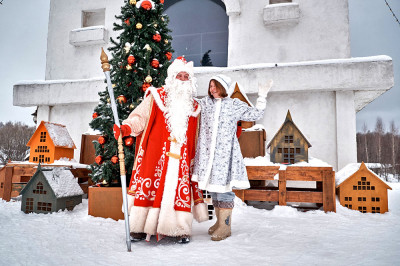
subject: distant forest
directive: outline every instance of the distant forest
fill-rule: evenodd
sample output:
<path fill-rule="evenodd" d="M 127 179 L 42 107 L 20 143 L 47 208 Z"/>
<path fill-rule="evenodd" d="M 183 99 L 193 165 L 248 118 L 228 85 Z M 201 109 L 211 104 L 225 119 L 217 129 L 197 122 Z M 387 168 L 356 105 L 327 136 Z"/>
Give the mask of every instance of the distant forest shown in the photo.
<path fill-rule="evenodd" d="M 357 158 L 358 162 L 373 163 L 378 163 L 379 165 L 374 171 L 386 180 L 387 180 L 391 174 L 398 181 L 400 181 L 400 155 L 399 146 L 400 140 L 399 129 L 393 120 L 387 129 L 384 124 L 382 118 L 378 117 L 376 121 L 374 130 L 370 132 L 365 123 L 362 128 L 362 132 L 357 132 Z"/>

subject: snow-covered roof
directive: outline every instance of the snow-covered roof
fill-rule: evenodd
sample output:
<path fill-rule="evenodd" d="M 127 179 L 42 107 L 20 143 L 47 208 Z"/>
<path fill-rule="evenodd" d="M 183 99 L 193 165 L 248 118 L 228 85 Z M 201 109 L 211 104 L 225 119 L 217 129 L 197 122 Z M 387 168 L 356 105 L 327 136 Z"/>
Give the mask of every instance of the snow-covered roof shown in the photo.
<path fill-rule="evenodd" d="M 336 186 L 339 186 L 341 184 L 355 173 L 362 167 L 363 163 L 352 163 L 348 164 L 335 174 L 335 180 Z M 373 175 L 375 176 L 387 186 L 390 187 L 376 174 L 372 171 L 364 164 L 365 168 Z"/>
<path fill-rule="evenodd" d="M 55 194 L 57 198 L 76 196 L 83 195 L 84 193 L 79 185 L 77 180 L 71 172 L 71 171 L 66 169 L 60 168 L 55 168 L 51 171 L 47 170 L 41 171 L 44 175 Z"/>
<path fill-rule="evenodd" d="M 68 132 L 67 128 L 63 125 L 49 122 L 43 122 L 43 123 L 47 130 L 51 139 L 56 147 L 76 148 L 74 143 L 71 137 Z"/>

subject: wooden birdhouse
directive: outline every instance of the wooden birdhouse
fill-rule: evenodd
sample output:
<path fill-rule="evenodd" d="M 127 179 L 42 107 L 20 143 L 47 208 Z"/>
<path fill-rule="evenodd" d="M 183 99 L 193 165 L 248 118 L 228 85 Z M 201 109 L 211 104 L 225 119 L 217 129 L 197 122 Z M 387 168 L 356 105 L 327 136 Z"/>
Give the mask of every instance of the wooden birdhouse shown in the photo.
<path fill-rule="evenodd" d="M 34 212 L 37 213 L 46 213 L 55 212 L 59 210 L 71 210 L 78 204 L 82 203 L 82 195 L 84 194 L 76 179 L 70 170 L 61 168 L 45 169 L 38 167 L 36 172 L 28 183 L 20 193 L 22 195 L 21 210 L 26 213 Z"/>
<path fill-rule="evenodd" d="M 363 161 L 360 167 L 355 172 L 350 169 L 355 167 L 352 163 L 341 170 L 336 174 L 337 182 L 337 193 L 339 197 L 340 204 L 343 206 L 353 210 L 357 210 L 363 213 L 384 213 L 388 211 L 388 198 L 387 189 L 392 189 L 373 172 L 367 168 Z"/>
<path fill-rule="evenodd" d="M 239 86 L 237 82 L 233 91 L 230 96 L 232 98 L 236 98 L 244 102 L 249 106 L 253 106 L 253 105 L 249 100 L 246 94 L 239 89 Z M 243 129 L 250 128 L 255 125 L 255 121 L 240 121 L 240 125 Z"/>
<path fill-rule="evenodd" d="M 74 150 L 76 147 L 68 131 L 64 125 L 47 122 L 42 121 L 26 145 L 30 147 L 30 153 L 29 162 L 38 163 L 52 163 L 56 160 L 58 160 L 61 158 L 65 158 L 72 159 L 74 155 Z"/>
<path fill-rule="evenodd" d="M 308 162 L 308 149 L 312 146 L 298 128 L 293 121 L 289 110 L 288 110 L 286 118 L 284 122 L 278 131 L 272 139 L 266 148 L 270 148 L 270 160 L 275 163 L 292 164 L 303 161 Z"/>

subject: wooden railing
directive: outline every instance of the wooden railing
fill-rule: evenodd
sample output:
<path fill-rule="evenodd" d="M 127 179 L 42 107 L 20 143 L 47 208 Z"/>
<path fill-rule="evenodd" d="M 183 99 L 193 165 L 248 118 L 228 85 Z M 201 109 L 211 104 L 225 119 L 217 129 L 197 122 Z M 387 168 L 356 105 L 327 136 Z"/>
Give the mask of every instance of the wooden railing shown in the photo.
<path fill-rule="evenodd" d="M 335 175 L 332 167 L 317 167 L 287 166 L 285 170 L 279 170 L 280 166 L 247 166 L 247 171 L 249 180 L 277 180 L 274 178 L 278 173 L 278 190 L 265 187 L 251 187 L 250 189 L 242 190 L 234 190 L 235 194 L 244 201 L 276 201 L 280 205 L 287 205 L 287 202 L 294 202 L 315 203 L 322 204 L 325 212 L 331 211 L 336 213 L 335 180 Z M 286 185 L 288 181 L 316 181 L 316 189 L 288 189 Z"/>

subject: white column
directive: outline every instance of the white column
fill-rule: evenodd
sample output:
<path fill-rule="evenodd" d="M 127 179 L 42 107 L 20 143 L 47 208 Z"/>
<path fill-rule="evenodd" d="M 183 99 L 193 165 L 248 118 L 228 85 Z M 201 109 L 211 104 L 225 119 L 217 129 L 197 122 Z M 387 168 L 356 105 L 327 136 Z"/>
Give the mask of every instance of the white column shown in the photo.
<path fill-rule="evenodd" d="M 51 107 L 47 105 L 40 105 L 39 107 L 38 105 L 37 116 L 37 126 L 39 125 L 41 121 L 50 121 L 50 115 Z"/>
<path fill-rule="evenodd" d="M 357 155 L 356 132 L 356 116 L 354 100 L 354 91 L 336 91 L 336 123 L 337 155 L 337 163 L 336 167 L 334 167 L 337 172 L 349 163 L 353 163 L 357 162 Z"/>

